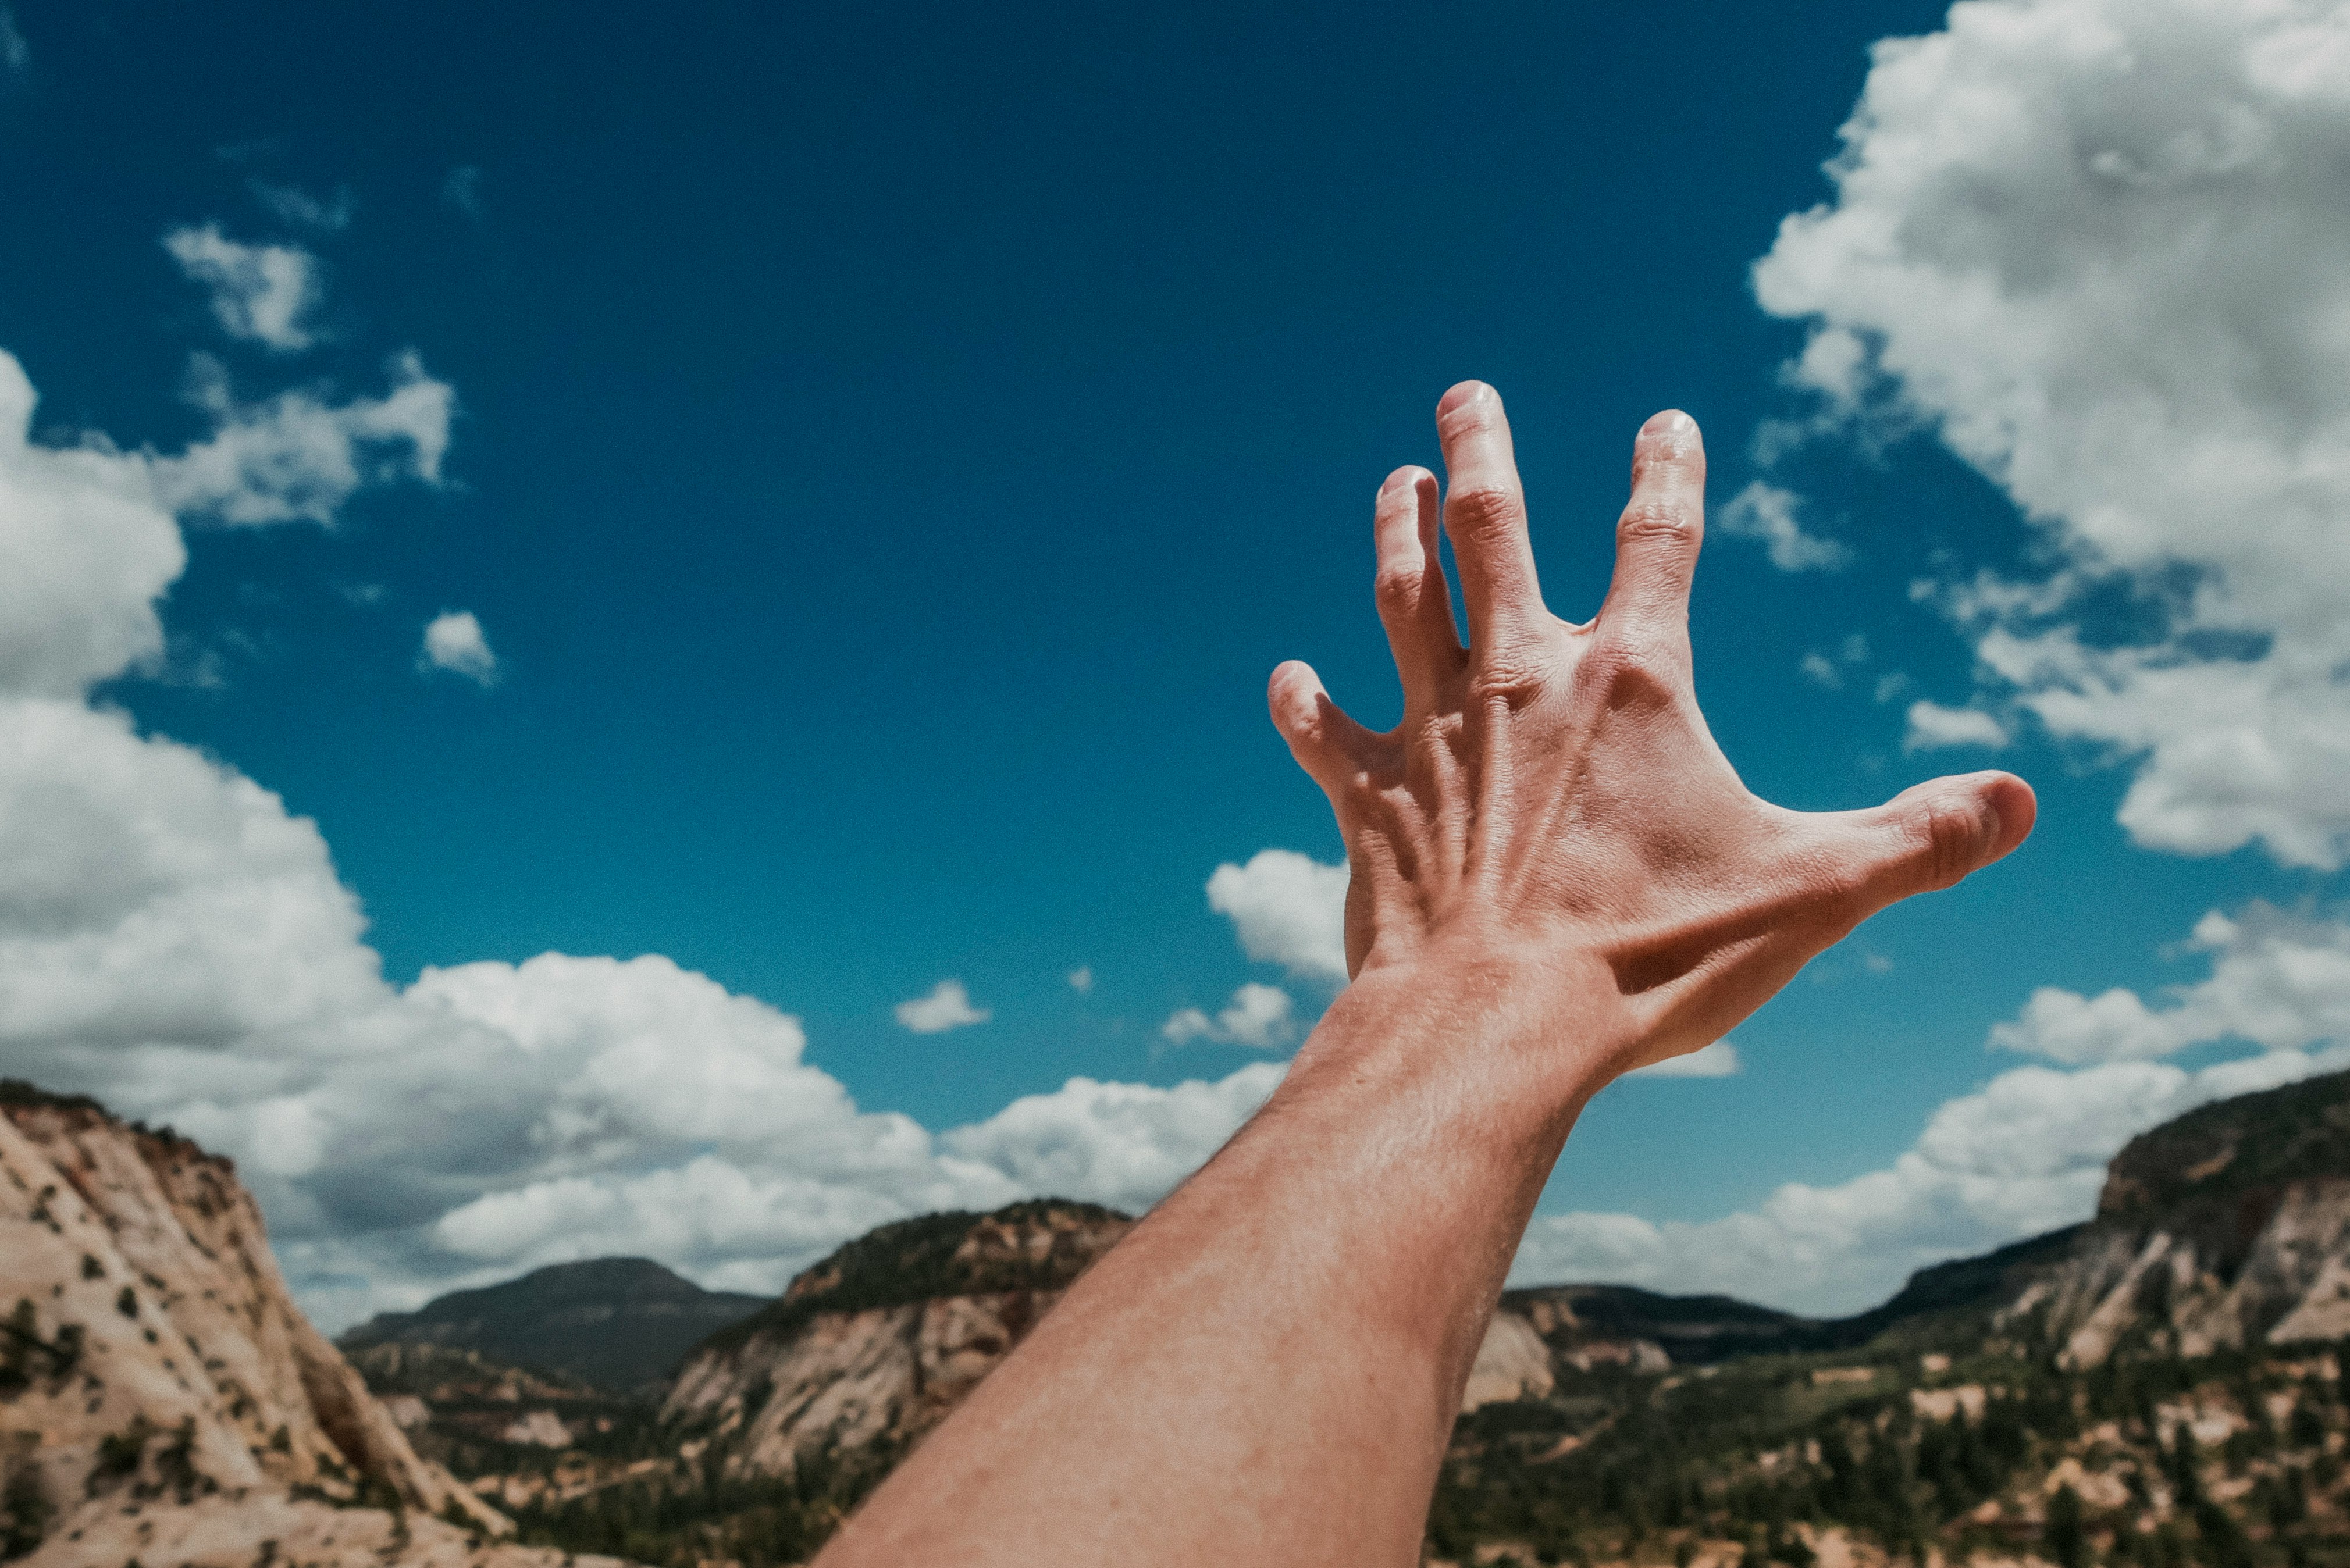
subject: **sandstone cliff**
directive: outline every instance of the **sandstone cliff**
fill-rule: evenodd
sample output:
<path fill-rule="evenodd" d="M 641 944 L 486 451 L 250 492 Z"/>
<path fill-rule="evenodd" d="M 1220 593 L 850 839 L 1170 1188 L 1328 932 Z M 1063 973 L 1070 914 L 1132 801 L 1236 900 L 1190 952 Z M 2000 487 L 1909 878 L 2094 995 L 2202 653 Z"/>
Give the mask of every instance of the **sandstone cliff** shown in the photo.
<path fill-rule="evenodd" d="M 2093 1366 L 2118 1355 L 2201 1355 L 2221 1348 L 2334 1340 L 2350 1334 L 2350 1074 L 2337 1074 L 2208 1106 L 2136 1138 L 2114 1159 L 2095 1220 L 2071 1234 L 2058 1259 L 2031 1272 L 1999 1319 L 2001 1325 L 2053 1346 L 2068 1366 Z"/>
<path fill-rule="evenodd" d="M 892 1455 L 926 1435 L 1023 1338 L 1081 1272 L 1131 1228 L 1128 1217 L 1092 1205 L 1046 1199 L 1019 1203 L 988 1215 L 944 1214 L 889 1225 L 847 1245 L 795 1280 L 779 1300 L 750 1321 L 712 1337 L 687 1359 L 662 1404 L 663 1420 L 719 1443 L 728 1473 L 785 1475 L 819 1449 Z"/>
<path fill-rule="evenodd" d="M 286 1295 L 257 1210 L 229 1164 L 181 1137 L 123 1126 L 89 1100 L 47 1096 L 20 1084 L 0 1082 L 0 1557 L 21 1554 L 33 1568 L 146 1562 L 241 1568 L 278 1558 L 325 1565 L 467 1563 L 527 1568 L 560 1562 L 560 1553 L 485 1544 L 507 1525 L 438 1467 L 419 1459 L 394 1421 Z"/>

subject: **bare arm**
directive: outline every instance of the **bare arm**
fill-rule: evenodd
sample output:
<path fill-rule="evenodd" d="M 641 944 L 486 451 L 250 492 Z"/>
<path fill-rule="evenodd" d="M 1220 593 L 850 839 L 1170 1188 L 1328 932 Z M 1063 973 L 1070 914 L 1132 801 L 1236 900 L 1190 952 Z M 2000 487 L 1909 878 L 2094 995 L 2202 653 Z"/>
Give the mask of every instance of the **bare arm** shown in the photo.
<path fill-rule="evenodd" d="M 1329 795 L 1349 849 L 1347 949 L 1355 978 L 1301 1050 L 1283 1085 L 1227 1147 L 1086 1275 L 1035 1334 L 881 1489 L 820 1560 L 825 1565 L 1406 1564 L 1417 1562 L 1425 1511 L 1467 1372 L 1537 1196 L 1583 1104 L 1622 1072 L 1711 1044 L 1879 907 L 1952 882 L 2012 849 L 2033 820 L 2029 787 L 2002 773 L 1936 780 L 1871 811 L 1805 815 L 1747 793 L 1708 733 L 1691 688 L 1686 601 L 1702 531 L 1703 450 L 1686 415 L 1659 414 L 1639 432 L 1611 591 L 1593 621 L 1565 623 L 1542 606 L 1506 422 L 1491 389 L 1465 382 L 1440 402 L 1437 417 L 1451 487 L 1440 511 L 1463 578 L 1471 646 L 1461 646 L 1437 555 L 1438 484 L 1416 467 L 1391 474 L 1376 503 L 1377 597 L 1407 694 L 1403 722 L 1379 735 L 1346 718 L 1303 664 L 1284 664 L 1272 680 L 1273 716 L 1299 762 Z"/>

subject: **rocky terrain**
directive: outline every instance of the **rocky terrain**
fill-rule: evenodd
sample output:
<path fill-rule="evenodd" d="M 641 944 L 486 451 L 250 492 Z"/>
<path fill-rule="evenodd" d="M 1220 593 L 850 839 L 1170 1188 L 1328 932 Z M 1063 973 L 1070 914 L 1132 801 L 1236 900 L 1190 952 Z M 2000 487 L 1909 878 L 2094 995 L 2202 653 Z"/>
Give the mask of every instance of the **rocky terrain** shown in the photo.
<path fill-rule="evenodd" d="M 2061 1356 L 2070 1365 L 2092 1367 L 2119 1353 L 2201 1356 L 2220 1349 L 2326 1342 L 2350 1335 L 2350 1075 L 2336 1075 L 2206 1106 L 2134 1139 L 2112 1163 L 2095 1220 L 2072 1235 L 2060 1262 L 2026 1284 L 2006 1309 L 2005 1321 L 2040 1339 L 2062 1341 Z"/>
<path fill-rule="evenodd" d="M 2085 1224 L 1923 1271 L 1884 1305 L 1846 1320 L 1814 1321 L 1723 1297 L 1673 1297 L 1621 1286 L 1565 1285 L 1507 1292 L 1475 1364 L 1430 1523 L 1431 1563 L 1674 1563 L 1687 1568 L 1979 1560 L 2055 1563 L 2350 1564 L 2350 1522 L 2342 1486 L 2350 1421 L 2338 1345 L 2350 1214 L 2350 1074 L 2210 1106 L 2141 1137 L 2117 1158 L 2097 1217 Z M 808 1271 L 771 1307 L 709 1341 L 686 1360 L 634 1454 L 556 1461 L 566 1486 L 510 1493 L 533 1537 L 673 1561 L 795 1562 L 991 1367 L 1128 1222 L 1107 1210 L 1036 1202 L 987 1216 L 941 1215 L 882 1229 Z"/>
<path fill-rule="evenodd" d="M 665 1425 L 709 1435 L 733 1472 L 785 1476 L 813 1451 L 908 1448 L 934 1426 L 1021 1340 L 1081 1272 L 1132 1228 L 1129 1217 L 1093 1205 L 1039 1199 L 983 1215 L 949 1212 L 882 1227 L 800 1275 L 767 1310 L 704 1344 L 682 1366 L 660 1407 Z"/>
<path fill-rule="evenodd" d="M 751 1313 L 638 1260 L 567 1266 L 382 1319 L 345 1338 L 356 1370 L 286 1301 L 252 1206 L 227 1164 L 166 1133 L 124 1127 L 91 1105 L 12 1087 L 0 1099 L 0 1552 L 43 1564 L 474 1562 L 515 1568 L 598 1552 L 645 1563 L 771 1568 L 806 1561 L 863 1494 L 993 1369 L 1131 1221 L 1115 1211 L 1053 1199 L 899 1222 L 848 1243 Z M 1884 1305 L 1849 1319 L 1817 1322 L 1719 1296 L 1679 1298 L 1620 1286 L 1565 1285 L 1508 1292 L 1475 1364 L 1430 1522 L 1431 1563 L 1675 1563 L 1679 1568 L 1867 1568 L 1900 1561 L 2350 1568 L 2350 1074 L 2210 1106 L 2139 1137 L 2115 1160 L 2096 1217 L 2079 1226 L 1921 1272 Z M 703 1311 L 733 1318 L 678 1355 L 677 1323 Z M 656 1357 L 677 1370 L 648 1390 L 638 1373 Z"/>
<path fill-rule="evenodd" d="M 291 1303 L 268 1247 L 261 1218 L 229 1163 L 170 1133 L 124 1126 L 90 1100 L 48 1096 L 18 1082 L 0 1082 L 0 1554 L 41 1568 L 147 1563 L 226 1568 L 276 1561 L 327 1565 L 477 1563 L 494 1568 L 551 1568 L 561 1554 L 501 1543 L 509 1521 L 412 1448 L 355 1371 Z"/>

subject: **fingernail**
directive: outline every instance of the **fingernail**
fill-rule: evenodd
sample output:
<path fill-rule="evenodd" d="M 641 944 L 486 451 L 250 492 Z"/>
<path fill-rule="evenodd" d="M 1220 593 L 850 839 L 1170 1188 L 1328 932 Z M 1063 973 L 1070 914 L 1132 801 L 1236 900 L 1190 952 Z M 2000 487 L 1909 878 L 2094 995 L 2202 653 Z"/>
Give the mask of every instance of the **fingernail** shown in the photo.
<path fill-rule="evenodd" d="M 1440 416 L 1456 410 L 1482 397 L 1490 389 L 1482 381 L 1470 380 L 1456 384 L 1446 392 L 1438 405 L 1437 413 Z"/>
<path fill-rule="evenodd" d="M 1652 416 L 1643 425 L 1638 433 L 1642 436 L 1674 436 L 1687 433 L 1697 428 L 1694 420 L 1688 414 L 1679 410 L 1668 410 Z"/>

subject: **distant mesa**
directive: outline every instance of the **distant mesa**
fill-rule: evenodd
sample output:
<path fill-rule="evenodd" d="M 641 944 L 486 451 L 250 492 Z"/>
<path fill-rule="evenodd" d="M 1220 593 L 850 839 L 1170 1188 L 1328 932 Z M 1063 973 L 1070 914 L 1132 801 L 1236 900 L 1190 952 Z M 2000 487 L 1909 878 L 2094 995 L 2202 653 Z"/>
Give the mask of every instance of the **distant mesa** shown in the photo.
<path fill-rule="evenodd" d="M 769 1297 L 707 1291 L 656 1262 L 642 1258 L 608 1258 L 547 1266 L 503 1283 L 442 1295 L 414 1312 L 384 1314 L 342 1334 L 337 1344 L 356 1359 L 384 1345 L 427 1345 L 475 1353 L 489 1362 L 573 1379 L 608 1394 L 624 1394 L 659 1385 L 697 1343 L 767 1306 Z"/>

